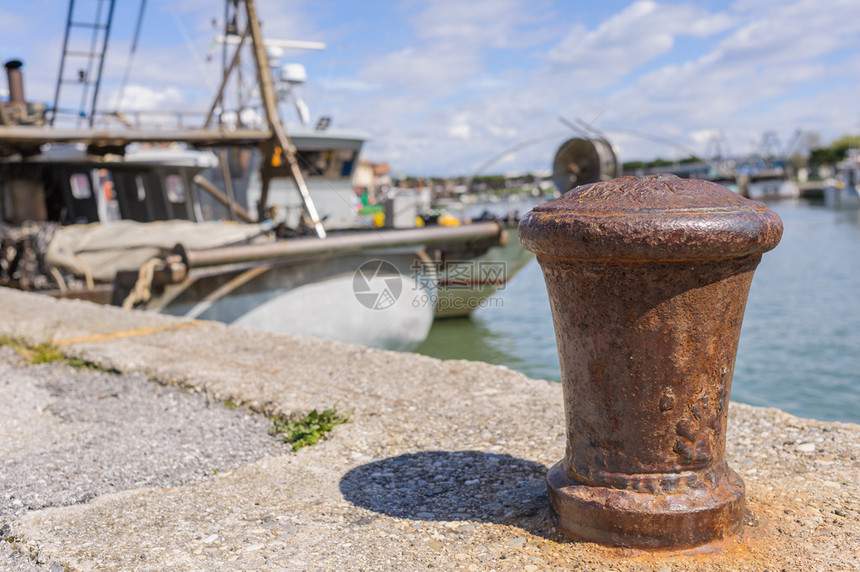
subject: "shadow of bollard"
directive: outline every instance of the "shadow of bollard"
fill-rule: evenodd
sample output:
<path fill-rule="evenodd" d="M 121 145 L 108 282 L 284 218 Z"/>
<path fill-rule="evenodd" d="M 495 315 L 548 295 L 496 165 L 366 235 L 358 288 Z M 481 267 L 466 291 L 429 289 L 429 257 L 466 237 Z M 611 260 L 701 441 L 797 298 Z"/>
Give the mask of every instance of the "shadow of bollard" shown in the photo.
<path fill-rule="evenodd" d="M 392 517 L 429 521 L 468 521 L 512 524 L 534 532 L 543 532 L 517 520 L 538 515 L 548 506 L 545 477 L 547 469 L 544 465 L 510 456 L 476 451 L 428 451 L 402 455 L 362 465 L 346 473 L 340 482 L 340 489 L 345 499 L 360 507 Z"/>

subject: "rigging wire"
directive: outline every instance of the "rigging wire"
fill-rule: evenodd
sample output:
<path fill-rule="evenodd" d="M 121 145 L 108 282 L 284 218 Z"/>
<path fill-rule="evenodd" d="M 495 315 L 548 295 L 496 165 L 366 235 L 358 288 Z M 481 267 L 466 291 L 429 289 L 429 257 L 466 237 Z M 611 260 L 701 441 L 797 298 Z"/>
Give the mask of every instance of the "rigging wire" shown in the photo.
<path fill-rule="evenodd" d="M 169 11 L 189 51 L 201 74 L 202 78 L 209 90 L 214 95 L 218 89 L 214 84 L 208 75 L 205 63 L 196 49 L 192 40 L 187 30 L 182 21 L 174 10 Z"/>
<path fill-rule="evenodd" d="M 567 131 L 547 133 L 536 137 L 521 141 L 511 146 L 506 148 L 481 164 L 474 171 L 471 178 L 472 179 L 480 175 L 485 170 L 508 155 L 524 148 L 549 140 L 558 138 L 568 133 Z"/>
<path fill-rule="evenodd" d="M 133 59 L 136 53 L 138 42 L 142 27 L 142 23 L 146 4 L 146 0 L 141 0 L 136 25 L 134 36 L 121 85 L 119 91 L 115 107 L 115 113 L 118 113 L 122 101 L 129 77 Z"/>

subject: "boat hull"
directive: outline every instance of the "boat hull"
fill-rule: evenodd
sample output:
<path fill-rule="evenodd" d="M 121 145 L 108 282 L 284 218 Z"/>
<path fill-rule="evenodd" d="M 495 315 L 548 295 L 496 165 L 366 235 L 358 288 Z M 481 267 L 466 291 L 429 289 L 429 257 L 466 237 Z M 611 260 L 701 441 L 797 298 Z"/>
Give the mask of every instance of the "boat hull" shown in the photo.
<path fill-rule="evenodd" d="M 435 299 L 435 277 L 415 275 L 416 252 L 410 250 L 373 252 L 333 257 L 319 257 L 272 264 L 238 265 L 193 271 L 183 283 L 168 286 L 148 303 L 146 308 L 168 314 L 216 321 L 271 332 L 307 335 L 373 347 L 403 351 L 414 349 L 426 338 L 432 324 L 435 307 L 423 301 Z"/>
<path fill-rule="evenodd" d="M 491 247 L 483 254 L 471 260 L 457 261 L 444 264 L 439 270 L 438 297 L 436 301 L 436 318 L 448 318 L 465 317 L 482 307 L 491 307 L 493 302 L 490 297 L 499 290 L 535 256 L 524 248 L 519 241 L 516 227 L 507 227 L 508 239 L 507 244 Z"/>
<path fill-rule="evenodd" d="M 825 186 L 824 191 L 824 197 L 825 205 L 831 208 L 860 208 L 860 189 L 855 185 L 849 185 L 839 184 Z"/>
<path fill-rule="evenodd" d="M 746 196 L 751 199 L 756 200 L 768 200 L 791 199 L 799 197 L 799 187 L 795 182 L 784 179 L 763 179 L 749 182 L 746 187 Z"/>

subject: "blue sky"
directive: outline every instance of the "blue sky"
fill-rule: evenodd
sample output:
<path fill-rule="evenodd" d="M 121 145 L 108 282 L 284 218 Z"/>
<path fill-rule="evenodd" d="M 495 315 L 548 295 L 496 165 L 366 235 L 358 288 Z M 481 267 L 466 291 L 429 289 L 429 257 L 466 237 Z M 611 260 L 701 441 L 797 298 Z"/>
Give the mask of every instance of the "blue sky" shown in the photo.
<path fill-rule="evenodd" d="M 304 63 L 310 77 L 301 90 L 314 118 L 330 114 L 334 126 L 367 132 L 371 138 L 364 151 L 366 159 L 389 162 L 397 173 L 441 175 L 471 174 L 494 155 L 502 158 L 485 172 L 511 172 L 546 169 L 558 145 L 572 133 L 558 119 L 583 119 L 608 134 L 624 160 L 682 156 L 682 150 L 628 133 L 648 133 L 704 154 L 709 142 L 718 135 L 733 153 L 753 151 L 766 131 L 775 131 L 785 145 L 797 128 L 816 135 L 823 144 L 846 133 L 860 133 L 860 3 L 855 0 L 738 0 L 734 2 L 517 0 L 376 0 L 364 1 L 257 0 L 266 37 L 324 41 L 329 47 L 325 52 L 288 52 L 282 60 Z M 220 51 L 208 64 L 205 58 L 216 32 L 211 21 L 223 17 L 223 5 L 215 0 L 149 0 L 142 35 L 122 109 L 206 110 L 219 77 Z M 0 59 L 23 58 L 27 99 L 52 101 L 67 7 L 66 0 L 0 2 Z M 101 108 L 113 107 L 125 65 L 138 7 L 137 0 L 118 1 Z M 95 0 L 77 0 L 82 15 Z M 504 154 L 532 138 L 540 143 Z M 284 107 L 285 119 L 292 121 L 294 113 Z"/>

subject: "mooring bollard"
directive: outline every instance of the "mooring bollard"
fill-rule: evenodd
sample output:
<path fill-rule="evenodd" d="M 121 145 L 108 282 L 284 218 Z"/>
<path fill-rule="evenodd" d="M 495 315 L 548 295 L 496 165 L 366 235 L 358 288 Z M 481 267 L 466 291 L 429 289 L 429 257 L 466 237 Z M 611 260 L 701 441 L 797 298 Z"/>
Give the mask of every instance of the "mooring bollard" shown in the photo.
<path fill-rule="evenodd" d="M 535 208 L 522 219 L 518 232 L 525 247 L 537 254 L 549 294 L 560 359 L 567 427 L 565 456 L 547 475 L 551 509 L 559 529 L 568 536 L 594 542 L 633 547 L 690 547 L 738 533 L 744 518 L 744 483 L 724 460 L 727 409 L 739 335 L 751 279 L 762 254 L 776 246 L 782 234 L 782 222 L 775 212 L 711 182 L 659 175 L 644 177 L 625 177 L 575 188 L 558 199 Z"/>

